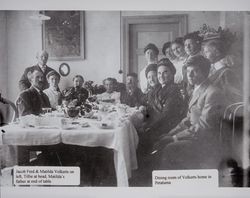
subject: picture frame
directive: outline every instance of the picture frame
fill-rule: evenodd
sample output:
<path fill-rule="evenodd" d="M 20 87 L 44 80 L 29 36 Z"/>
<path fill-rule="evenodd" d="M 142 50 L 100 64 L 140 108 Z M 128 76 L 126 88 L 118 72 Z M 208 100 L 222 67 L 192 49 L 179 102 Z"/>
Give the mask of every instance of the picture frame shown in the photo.
<path fill-rule="evenodd" d="M 66 77 L 64 76 L 68 76 L 70 72 L 70 68 L 69 64 L 66 63 L 62 63 L 59 67 L 59 71 L 60 75 Z"/>
<path fill-rule="evenodd" d="M 50 20 L 43 21 L 42 30 L 42 45 L 43 49 L 47 51 L 50 56 L 50 60 L 66 61 L 71 60 L 81 60 L 85 59 L 84 52 L 84 17 L 85 19 L 84 11 L 73 11 L 67 10 L 69 11 L 44 11 L 43 14 L 50 17 Z"/>

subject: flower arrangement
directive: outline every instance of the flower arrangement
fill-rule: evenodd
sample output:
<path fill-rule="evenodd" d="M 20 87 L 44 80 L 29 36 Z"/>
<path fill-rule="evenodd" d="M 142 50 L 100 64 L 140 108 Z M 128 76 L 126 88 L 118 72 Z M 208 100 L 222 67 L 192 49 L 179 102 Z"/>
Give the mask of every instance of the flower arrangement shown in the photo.
<path fill-rule="evenodd" d="M 105 92 L 105 87 L 102 85 L 100 85 L 94 84 L 94 82 L 90 80 L 91 81 L 86 81 L 84 84 L 84 88 L 88 90 L 92 95 L 100 94 Z"/>
<path fill-rule="evenodd" d="M 199 36 L 203 37 L 203 41 L 205 42 L 211 40 L 216 39 L 220 40 L 223 44 L 225 51 L 228 51 L 233 43 L 236 41 L 236 33 L 232 33 L 228 28 L 222 29 L 222 27 L 218 27 L 218 29 L 212 28 L 208 25 L 206 24 L 202 24 L 204 25 L 200 28 L 199 35 Z"/>

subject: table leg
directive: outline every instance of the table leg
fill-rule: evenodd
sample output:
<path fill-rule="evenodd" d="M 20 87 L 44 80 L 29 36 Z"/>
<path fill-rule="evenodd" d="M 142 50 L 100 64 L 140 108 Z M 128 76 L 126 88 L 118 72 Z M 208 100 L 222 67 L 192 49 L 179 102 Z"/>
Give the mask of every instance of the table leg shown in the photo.
<path fill-rule="evenodd" d="M 19 166 L 21 166 L 29 164 L 29 151 L 27 147 L 25 146 L 18 146 L 17 149 L 17 162 Z"/>

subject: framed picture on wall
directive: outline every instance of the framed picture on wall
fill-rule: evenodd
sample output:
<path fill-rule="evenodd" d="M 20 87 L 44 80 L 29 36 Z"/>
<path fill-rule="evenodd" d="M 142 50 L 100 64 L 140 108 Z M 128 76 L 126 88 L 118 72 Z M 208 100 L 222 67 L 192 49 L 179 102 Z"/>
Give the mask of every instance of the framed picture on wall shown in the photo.
<path fill-rule="evenodd" d="M 43 49 L 48 52 L 51 60 L 80 60 L 85 58 L 84 55 L 84 11 L 44 11 L 45 15 L 50 17 L 50 20 L 43 21 L 43 37 Z"/>

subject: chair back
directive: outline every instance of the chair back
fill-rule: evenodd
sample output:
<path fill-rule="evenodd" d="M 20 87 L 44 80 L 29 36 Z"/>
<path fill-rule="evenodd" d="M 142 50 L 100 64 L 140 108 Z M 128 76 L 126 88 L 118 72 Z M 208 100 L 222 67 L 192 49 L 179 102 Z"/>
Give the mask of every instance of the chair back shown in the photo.
<path fill-rule="evenodd" d="M 2 124 L 7 124 L 14 121 L 19 117 L 18 112 L 18 110 L 15 104 L 9 100 L 5 98 L 2 98 L 0 94 L 0 106 L 2 117 L 3 117 L 1 125 Z"/>
<path fill-rule="evenodd" d="M 240 158 L 240 149 L 242 144 L 243 124 L 243 102 L 238 102 L 240 103 L 236 103 L 228 105 L 224 112 L 223 119 L 221 120 L 220 127 L 220 141 L 223 147 L 223 152 L 224 152 L 232 157 L 235 157 Z"/>

